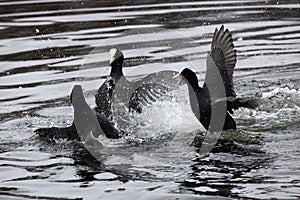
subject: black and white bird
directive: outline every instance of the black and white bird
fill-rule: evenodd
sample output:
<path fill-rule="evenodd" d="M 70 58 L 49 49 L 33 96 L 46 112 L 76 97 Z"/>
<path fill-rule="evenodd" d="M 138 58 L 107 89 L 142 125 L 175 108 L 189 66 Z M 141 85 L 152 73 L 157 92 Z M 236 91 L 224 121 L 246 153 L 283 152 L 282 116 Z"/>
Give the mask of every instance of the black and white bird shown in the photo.
<path fill-rule="evenodd" d="M 237 97 L 234 89 L 233 80 L 233 75 L 236 62 L 236 51 L 234 48 L 232 37 L 228 29 L 224 30 L 223 24 L 220 29 L 215 29 L 211 46 L 211 50 L 208 54 L 206 61 L 206 73 L 203 87 L 198 86 L 198 79 L 195 73 L 191 69 L 186 68 L 173 77 L 179 81 L 184 80 L 188 83 L 188 88 L 191 106 L 193 112 L 206 130 L 209 130 L 211 123 L 212 112 L 213 106 L 221 102 L 223 102 L 226 107 L 223 118 L 224 125 L 219 127 L 223 130 L 236 129 L 236 125 L 235 121 L 230 114 L 233 114 L 233 110 L 242 107 L 253 109 L 259 106 L 262 100 L 253 97 L 241 98 Z"/>
<path fill-rule="evenodd" d="M 95 111 L 103 115 L 112 121 L 113 116 L 112 111 L 112 107 L 113 101 L 117 98 L 127 106 L 129 110 L 133 110 L 140 113 L 142 112 L 142 105 L 146 103 L 150 103 L 155 101 L 169 90 L 169 88 L 160 83 L 154 82 L 150 80 L 157 75 L 156 73 L 147 75 L 147 76 L 139 80 L 131 82 L 124 76 L 123 70 L 124 56 L 122 52 L 118 48 L 114 48 L 109 51 L 111 56 L 110 61 L 111 70 L 110 74 L 105 81 L 100 87 L 95 97 L 96 99 L 96 105 Z M 164 72 L 166 76 L 174 72 Z"/>

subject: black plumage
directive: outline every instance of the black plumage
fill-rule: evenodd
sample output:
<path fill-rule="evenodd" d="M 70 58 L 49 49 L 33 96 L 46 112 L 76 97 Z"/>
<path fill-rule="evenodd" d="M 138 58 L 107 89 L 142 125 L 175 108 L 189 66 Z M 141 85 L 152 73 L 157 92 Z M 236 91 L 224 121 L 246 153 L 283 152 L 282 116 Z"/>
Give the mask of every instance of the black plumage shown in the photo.
<path fill-rule="evenodd" d="M 124 54 L 118 49 L 114 48 L 110 50 L 111 57 L 110 62 L 111 70 L 110 74 L 105 81 L 100 87 L 95 97 L 96 99 L 96 106 L 95 111 L 103 115 L 112 121 L 113 120 L 112 107 L 113 101 L 117 99 L 123 103 L 128 107 L 130 111 L 142 112 L 142 105 L 146 102 L 148 103 L 155 102 L 158 97 L 166 93 L 170 89 L 165 86 L 159 83 L 155 83 L 148 80 L 156 75 L 154 74 L 150 74 L 143 78 L 139 80 L 131 82 L 124 76 L 123 72 Z M 170 73 L 169 71 L 164 73 Z"/>
<path fill-rule="evenodd" d="M 233 81 L 233 75 L 236 62 L 236 51 L 234 48 L 232 37 L 228 29 L 224 30 L 224 25 L 220 29 L 215 30 L 211 46 L 211 50 L 208 54 L 206 61 L 207 68 L 203 87 L 199 87 L 196 74 L 191 70 L 187 68 L 183 69 L 179 74 L 188 82 L 189 93 L 192 110 L 203 126 L 208 130 L 211 123 L 212 110 L 212 106 L 222 103 L 226 106 L 226 112 L 223 113 L 225 118 L 222 130 L 236 129 L 236 124 L 230 113 L 233 114 L 233 109 L 237 109 L 240 107 L 244 107 L 254 109 L 262 102 L 259 99 L 250 97 L 244 98 L 237 98 L 234 88 Z"/>
<path fill-rule="evenodd" d="M 60 127 L 40 128 L 34 131 L 42 138 L 49 140 L 58 140 L 60 139 L 75 140 L 87 138 L 90 133 L 96 138 L 102 135 L 107 136 L 105 137 L 115 139 L 121 137 L 121 132 L 117 130 L 109 120 L 105 116 L 98 113 L 91 109 L 88 104 L 87 104 L 83 95 L 82 88 L 80 85 L 75 85 L 72 90 L 71 96 L 71 100 L 74 111 L 74 120 L 71 126 L 67 127 L 63 127 L 59 128 Z"/>

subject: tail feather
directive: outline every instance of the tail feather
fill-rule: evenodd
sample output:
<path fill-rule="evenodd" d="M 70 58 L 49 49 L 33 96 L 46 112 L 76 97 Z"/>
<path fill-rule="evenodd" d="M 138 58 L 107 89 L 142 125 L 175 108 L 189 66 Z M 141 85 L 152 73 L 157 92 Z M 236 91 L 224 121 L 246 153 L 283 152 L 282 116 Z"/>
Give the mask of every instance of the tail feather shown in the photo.
<path fill-rule="evenodd" d="M 254 109 L 260 106 L 263 102 L 261 99 L 253 97 L 247 97 L 243 98 L 234 98 L 234 100 L 227 100 L 227 106 L 229 111 L 233 109 L 237 109 L 241 107 L 247 108 L 250 109 Z"/>

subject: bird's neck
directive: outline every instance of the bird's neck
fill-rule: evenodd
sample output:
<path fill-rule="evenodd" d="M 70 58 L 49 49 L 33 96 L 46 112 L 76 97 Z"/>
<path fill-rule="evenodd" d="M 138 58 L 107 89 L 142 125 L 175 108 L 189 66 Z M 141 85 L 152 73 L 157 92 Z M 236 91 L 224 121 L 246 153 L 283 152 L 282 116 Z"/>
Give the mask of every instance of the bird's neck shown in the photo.
<path fill-rule="evenodd" d="M 124 76 L 123 72 L 122 67 L 121 65 L 114 65 L 114 67 L 113 65 L 110 73 L 110 76 L 116 79 L 118 79 L 123 76 Z"/>
<path fill-rule="evenodd" d="M 193 83 L 195 84 L 188 83 L 187 86 L 188 84 L 188 89 L 190 93 L 198 93 L 202 90 L 201 89 L 198 85 L 198 83 Z"/>

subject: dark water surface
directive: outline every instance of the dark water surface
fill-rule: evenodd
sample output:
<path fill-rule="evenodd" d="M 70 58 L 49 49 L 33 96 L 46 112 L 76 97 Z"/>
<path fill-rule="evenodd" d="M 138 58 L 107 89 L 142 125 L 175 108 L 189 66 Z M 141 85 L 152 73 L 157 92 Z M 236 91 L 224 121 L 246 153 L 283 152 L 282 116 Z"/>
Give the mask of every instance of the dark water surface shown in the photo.
<path fill-rule="evenodd" d="M 253 1 L 146 1 L 113 1 L 31 0 L 15 1 L 0 1 L 0 180 L 0 199 L 191 199 L 300 199 L 300 193 L 300 30 L 300 1 Z M 69 94 L 74 84 L 82 84 L 86 98 L 91 107 L 95 107 L 94 94 L 109 73 L 109 48 L 116 47 L 123 49 L 126 59 L 125 73 L 132 81 L 150 73 L 166 69 L 178 71 L 183 67 L 197 65 L 201 70 L 199 77 L 203 79 L 205 70 L 204 62 L 214 29 L 223 24 L 232 31 L 238 57 L 234 80 L 237 93 L 242 96 L 259 95 L 264 101 L 264 105 L 255 110 L 240 109 L 234 114 L 239 130 L 223 133 L 218 144 L 206 158 L 197 157 L 195 148 L 190 145 L 196 133 L 203 129 L 191 113 L 185 87 L 174 92 L 174 98 L 164 102 L 158 102 L 145 113 L 132 117 L 132 123 L 128 129 L 132 134 L 130 138 L 107 142 L 110 153 L 103 160 L 104 165 L 96 161 L 75 143 L 64 141 L 47 142 L 39 140 L 32 131 L 39 127 L 66 126 L 72 123 L 73 111 L 69 101 Z M 150 137 L 152 142 L 142 142 Z"/>

